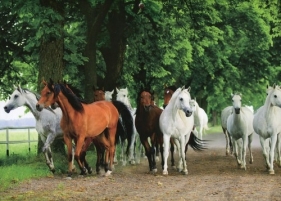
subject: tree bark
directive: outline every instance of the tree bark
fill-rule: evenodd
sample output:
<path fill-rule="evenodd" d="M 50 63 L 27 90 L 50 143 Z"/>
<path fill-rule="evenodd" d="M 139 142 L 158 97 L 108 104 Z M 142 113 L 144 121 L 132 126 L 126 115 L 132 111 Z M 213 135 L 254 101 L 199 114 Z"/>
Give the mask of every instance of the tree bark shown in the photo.
<path fill-rule="evenodd" d="M 41 84 L 43 78 L 48 81 L 51 77 L 55 82 L 62 81 L 63 75 L 64 64 L 63 60 L 64 48 L 63 50 L 64 45 L 63 30 L 63 21 L 59 21 L 58 24 L 60 25 L 58 30 L 61 34 L 61 36 L 56 38 L 46 35 L 41 38 L 40 50 L 39 55 L 39 68 L 37 88 L 39 94 L 43 87 Z M 47 1 L 42 0 L 41 3 L 42 6 L 49 7 L 55 10 L 58 14 L 63 15 L 63 5 L 59 2 L 51 0 Z M 55 140 L 52 145 L 52 149 L 57 152 L 63 153 L 65 154 L 64 142 L 61 140 Z M 38 153 L 41 153 L 42 151 L 43 144 L 41 140 L 38 140 Z"/>
<path fill-rule="evenodd" d="M 94 96 L 93 98 L 92 87 L 97 85 L 96 54 L 97 48 L 96 43 L 98 39 L 98 35 L 101 30 L 102 24 L 114 0 L 105 0 L 104 3 L 100 3 L 93 8 L 89 1 L 85 0 L 81 0 L 79 3 L 82 14 L 85 16 L 87 26 L 86 41 L 87 41 L 84 53 L 84 56 L 88 58 L 88 62 L 85 62 L 84 68 L 85 78 L 84 84 L 85 88 L 84 87 L 85 100 L 89 101 L 93 101 Z"/>

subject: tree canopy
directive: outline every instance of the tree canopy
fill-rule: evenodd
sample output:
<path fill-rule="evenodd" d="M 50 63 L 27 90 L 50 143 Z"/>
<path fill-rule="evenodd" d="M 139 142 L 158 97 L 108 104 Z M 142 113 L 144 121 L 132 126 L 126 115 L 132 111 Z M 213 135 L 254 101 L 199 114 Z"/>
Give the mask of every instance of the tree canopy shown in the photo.
<path fill-rule="evenodd" d="M 18 0 L 14 2 L 5 0 L 0 4 L 1 26 L 0 33 L 1 45 L 0 93 L 3 100 L 12 91 L 11 87 L 16 82 L 39 91 L 38 84 L 43 75 L 52 76 L 56 79 L 63 79 L 75 85 L 84 91 L 84 98 L 91 100 L 93 85 L 103 87 L 110 91 L 116 87 L 128 87 L 132 101 L 134 100 L 141 87 L 151 87 L 159 98 L 157 104 L 161 105 L 164 85 L 191 86 L 191 93 L 208 112 L 214 116 L 230 103 L 230 94 L 236 92 L 242 92 L 244 104 L 253 105 L 255 109 L 262 105 L 265 98 L 265 90 L 267 85 L 277 84 L 280 77 L 281 60 L 279 47 L 281 43 L 280 27 L 280 1 L 240 0 L 223 1 L 205 0 L 158 1 L 146 0 L 142 2 L 145 7 L 139 7 L 140 0 L 113 0 L 49 1 Z M 54 48 L 62 45 L 61 53 L 49 49 L 50 55 L 41 50 L 45 41 L 46 48 L 57 42 Z M 55 66 L 60 65 L 61 73 Z"/>

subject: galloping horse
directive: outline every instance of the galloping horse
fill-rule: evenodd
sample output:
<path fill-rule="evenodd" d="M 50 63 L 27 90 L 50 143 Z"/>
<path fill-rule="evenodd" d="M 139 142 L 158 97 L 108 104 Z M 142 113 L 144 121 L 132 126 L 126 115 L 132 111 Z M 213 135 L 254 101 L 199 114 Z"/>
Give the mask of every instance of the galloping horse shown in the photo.
<path fill-rule="evenodd" d="M 41 97 L 36 106 L 37 110 L 41 111 L 42 109 L 51 105 L 57 102 L 62 109 L 63 115 L 61 122 L 61 127 L 64 132 L 64 139 L 67 146 L 68 154 L 68 176 L 71 177 L 72 164 L 70 163 L 72 155 L 71 151 L 72 147 L 72 141 L 73 139 L 76 145 L 75 154 L 75 158 L 83 174 L 87 174 L 87 169 L 81 161 L 80 158 L 80 153 L 85 140 L 85 138 L 91 138 L 98 137 L 100 142 L 102 142 L 106 149 L 105 168 L 106 176 L 110 175 L 112 171 L 112 167 L 115 150 L 115 145 L 116 135 L 122 134 L 121 138 L 123 139 L 127 138 L 126 134 L 131 136 L 132 132 L 132 117 L 126 106 L 122 103 L 117 101 L 113 102 L 105 101 L 99 101 L 87 104 L 76 97 L 71 90 L 70 90 L 63 84 L 58 83 L 54 84 L 52 80 L 48 83 L 44 81 L 43 82 L 45 86 L 41 92 Z M 124 126 L 127 132 L 128 133 L 119 132 Z M 121 122 L 119 115 L 123 118 Z M 127 154 L 129 150 L 129 145 L 127 148 Z"/>
<path fill-rule="evenodd" d="M 255 132 L 259 135 L 260 141 L 261 146 L 263 151 L 263 154 L 269 174 L 275 174 L 273 167 L 274 155 L 275 148 L 276 146 L 278 156 L 277 161 L 278 165 L 281 166 L 280 153 L 280 148 L 281 142 L 280 138 L 281 128 L 281 121 L 280 123 L 281 115 L 281 91 L 280 86 L 274 85 L 271 87 L 267 87 L 267 97 L 265 101 L 264 105 L 259 108 L 254 116 L 253 125 Z M 268 154 L 267 148 L 268 143 L 270 149 Z M 270 139 L 270 144 L 269 142 Z"/>
<path fill-rule="evenodd" d="M 236 94 L 232 94 L 232 101 L 233 105 L 232 110 L 232 114 L 228 117 L 227 122 L 227 130 L 232 138 L 234 155 L 235 155 L 237 163 L 240 168 L 244 168 L 246 171 L 246 149 L 248 145 L 248 147 L 250 154 L 250 163 L 253 163 L 253 157 L 251 147 L 253 136 L 254 131 L 253 126 L 253 120 L 254 116 L 251 110 L 246 107 L 242 107 L 242 95 L 237 93 Z M 242 147 L 238 140 L 239 140 L 242 139 Z"/>
<path fill-rule="evenodd" d="M 191 145 L 194 150 L 200 150 L 204 149 L 203 144 L 192 132 L 193 127 L 194 123 L 194 119 L 192 115 L 192 109 L 189 104 L 191 98 L 189 93 L 189 89 L 178 88 L 173 94 L 168 105 L 166 107 L 162 113 L 159 120 L 160 128 L 163 133 L 164 143 L 164 163 L 163 174 L 166 175 L 168 174 L 167 167 L 167 161 L 169 153 L 168 149 L 169 149 L 170 138 L 173 137 L 179 149 L 179 153 L 180 159 L 178 167 L 178 170 L 184 172 L 182 173 L 187 174 L 186 155 L 185 153 L 187 144 Z"/>
<path fill-rule="evenodd" d="M 37 94 L 27 89 L 24 89 L 19 86 L 15 86 L 14 92 L 10 96 L 9 100 L 4 107 L 5 112 L 9 113 L 10 111 L 19 107 L 24 106 L 28 107 L 34 116 L 36 120 L 36 130 L 39 135 L 41 140 L 44 144 L 42 151 L 43 151 L 46 161 L 47 165 L 52 172 L 56 172 L 55 171 L 51 149 L 51 145 L 56 138 L 60 138 L 63 139 L 63 132 L 60 126 L 60 122 L 62 117 L 62 112 L 60 108 L 54 109 L 54 110 L 49 107 L 46 108 L 40 112 L 36 110 L 36 104 L 40 96 Z"/>
<path fill-rule="evenodd" d="M 135 125 L 140 137 L 141 142 L 145 149 L 145 153 L 148 159 L 149 167 L 150 172 L 157 172 L 155 157 L 155 146 L 157 142 L 160 146 L 160 150 L 162 161 L 162 168 L 163 166 L 163 135 L 159 127 L 159 119 L 162 112 L 162 109 L 153 104 L 153 93 L 148 89 L 143 89 L 138 93 L 137 104 L 137 108 L 136 112 Z M 151 146 L 147 139 L 150 138 Z"/>
<path fill-rule="evenodd" d="M 134 126 L 132 127 L 134 128 L 133 133 L 132 140 L 132 144 L 130 147 L 130 152 L 129 161 L 131 164 L 135 164 L 137 162 L 135 161 L 140 161 L 140 149 L 138 153 L 136 150 L 137 144 L 139 137 L 135 125 L 135 110 L 132 106 L 130 100 L 128 96 L 128 91 L 127 87 L 125 88 L 119 88 L 121 89 L 116 88 L 117 93 L 116 98 L 117 101 L 120 101 L 124 103 L 129 109 L 130 110 L 133 117 Z M 127 164 L 126 163 L 126 161 L 124 155 L 123 145 L 122 144 L 121 157 L 122 162 L 123 160 L 123 165 Z M 141 150 L 141 145 L 139 147 Z"/>
<path fill-rule="evenodd" d="M 226 155 L 232 154 L 233 150 L 232 140 L 230 135 L 228 131 L 227 130 L 227 120 L 230 115 L 231 115 L 233 106 L 229 106 L 225 108 L 224 108 L 221 113 L 221 125 L 224 135 L 225 133 L 226 145 Z"/>
<path fill-rule="evenodd" d="M 202 140 L 203 134 L 204 131 L 209 129 L 208 126 L 208 117 L 206 113 L 203 108 L 200 107 L 196 101 L 196 99 L 192 99 L 190 102 L 190 104 L 193 110 L 194 120 L 195 127 L 199 127 L 198 137 Z"/>

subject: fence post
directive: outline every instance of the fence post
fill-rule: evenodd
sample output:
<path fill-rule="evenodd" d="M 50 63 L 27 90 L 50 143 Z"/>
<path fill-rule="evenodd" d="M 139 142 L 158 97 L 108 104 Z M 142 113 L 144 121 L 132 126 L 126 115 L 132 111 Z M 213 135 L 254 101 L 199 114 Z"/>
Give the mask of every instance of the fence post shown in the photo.
<path fill-rule="evenodd" d="M 29 154 L 31 150 L 30 145 L 30 128 L 28 128 L 28 138 L 29 150 Z"/>
<path fill-rule="evenodd" d="M 6 156 L 9 156 L 9 129 L 6 129 Z"/>

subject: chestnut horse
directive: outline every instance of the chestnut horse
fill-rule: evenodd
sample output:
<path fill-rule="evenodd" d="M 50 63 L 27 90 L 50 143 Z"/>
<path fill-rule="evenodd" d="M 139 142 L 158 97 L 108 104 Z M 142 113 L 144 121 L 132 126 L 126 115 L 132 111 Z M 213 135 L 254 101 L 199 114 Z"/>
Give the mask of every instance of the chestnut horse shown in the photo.
<path fill-rule="evenodd" d="M 72 166 L 71 161 L 72 155 L 71 151 L 72 147 L 72 141 L 73 139 L 76 145 L 75 154 L 75 158 L 81 170 L 82 174 L 87 174 L 87 169 L 80 159 L 80 155 L 82 147 L 86 138 L 94 138 L 98 137 L 100 142 L 103 144 L 106 150 L 105 161 L 105 176 L 111 175 L 112 170 L 113 160 L 115 152 L 115 140 L 117 139 L 116 135 L 121 135 L 122 140 L 132 135 L 132 117 L 129 110 L 127 108 L 123 103 L 116 101 L 112 102 L 104 101 L 99 101 L 91 103 L 86 103 L 77 98 L 70 89 L 65 86 L 65 84 L 58 83 L 54 84 L 52 80 L 48 83 L 44 81 L 43 82 L 45 86 L 41 92 L 41 97 L 36 106 L 39 111 L 46 107 L 47 107 L 56 103 L 61 107 L 63 114 L 61 122 L 61 127 L 64 132 L 64 140 L 67 146 L 68 156 L 68 176 L 71 177 Z M 121 132 L 120 129 L 123 131 L 123 127 L 127 132 Z M 127 148 L 127 155 L 129 151 L 129 145 Z M 119 116 L 121 115 L 122 121 L 120 120 Z"/>
<path fill-rule="evenodd" d="M 140 137 L 140 140 L 145 149 L 145 153 L 147 157 L 149 165 L 150 172 L 157 172 L 155 157 L 155 147 L 157 143 L 160 145 L 160 150 L 162 162 L 162 169 L 163 167 L 163 135 L 159 127 L 159 119 L 162 112 L 162 109 L 153 104 L 153 93 L 148 89 L 142 89 L 138 95 L 137 102 L 137 107 L 135 121 L 135 125 Z M 148 138 L 150 138 L 150 142 L 149 144 Z"/>

